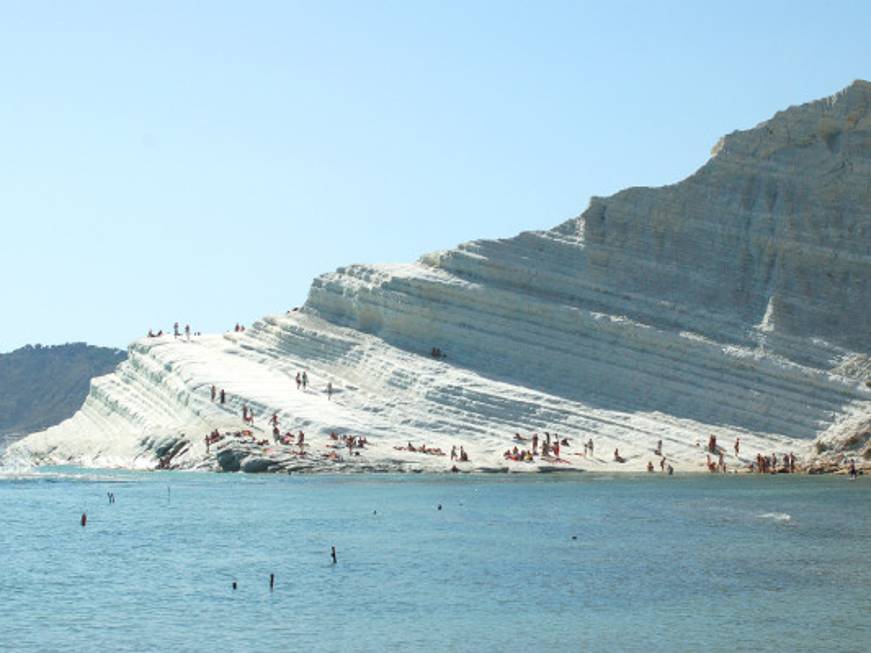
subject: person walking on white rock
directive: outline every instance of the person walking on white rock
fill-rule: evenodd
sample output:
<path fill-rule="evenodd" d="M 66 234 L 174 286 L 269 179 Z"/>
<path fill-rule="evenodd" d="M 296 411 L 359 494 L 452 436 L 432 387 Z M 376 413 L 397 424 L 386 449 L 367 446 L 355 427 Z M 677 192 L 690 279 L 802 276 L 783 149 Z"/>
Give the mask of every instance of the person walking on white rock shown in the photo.
<path fill-rule="evenodd" d="M 333 391 L 332 384 L 331 382 L 328 382 L 327 386 L 327 390 L 328 400 L 330 400 Z"/>
<path fill-rule="evenodd" d="M 185 327 L 185 331 L 186 339 L 189 343 L 191 334 L 191 329 L 189 324 L 188 323 Z"/>
<path fill-rule="evenodd" d="M 301 380 L 301 375 L 299 371 L 298 371 L 295 378 L 297 389 L 299 390 L 301 386 L 302 381 Z"/>
<path fill-rule="evenodd" d="M 174 330 L 174 338 L 178 338 L 180 334 L 179 331 L 179 323 L 175 322 L 173 326 Z"/>
<path fill-rule="evenodd" d="M 306 390 L 308 382 L 308 377 L 306 371 L 302 371 L 302 386 L 303 390 Z"/>
<path fill-rule="evenodd" d="M 740 445 L 740 437 L 736 437 L 735 443 L 734 445 L 734 449 L 736 457 L 739 455 Z"/>
<path fill-rule="evenodd" d="M 216 392 L 217 394 L 216 386 L 213 384 L 211 387 L 211 401 L 214 402 L 216 398 Z"/>

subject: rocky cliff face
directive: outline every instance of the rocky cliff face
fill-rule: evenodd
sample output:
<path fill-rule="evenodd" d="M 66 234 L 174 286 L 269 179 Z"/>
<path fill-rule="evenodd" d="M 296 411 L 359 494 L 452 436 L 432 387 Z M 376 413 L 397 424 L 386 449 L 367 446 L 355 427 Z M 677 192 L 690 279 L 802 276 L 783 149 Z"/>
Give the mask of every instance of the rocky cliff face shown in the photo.
<path fill-rule="evenodd" d="M 545 429 L 598 439 L 643 458 L 651 443 L 666 436 L 673 443 L 676 461 L 689 467 L 701 465 L 695 443 L 709 432 L 754 443 L 761 450 L 795 448 L 810 458 L 820 450 L 837 451 L 845 442 L 868 442 L 863 425 L 871 411 L 871 390 L 868 386 L 871 333 L 871 84 L 859 81 L 833 97 L 788 109 L 756 127 L 725 136 L 715 147 L 711 159 L 688 179 L 665 188 L 630 188 L 608 198 L 594 198 L 583 214 L 546 232 L 528 232 L 506 240 L 472 242 L 407 265 L 354 265 L 317 278 L 301 311 L 262 320 L 241 337 L 231 335 L 204 349 L 199 361 L 162 362 L 152 343 L 138 343 L 114 381 L 93 388 L 85 410 L 112 411 L 110 432 L 157 433 L 197 417 L 205 425 L 219 416 L 210 406 L 192 408 L 199 385 L 220 376 L 216 350 L 246 364 L 251 380 L 266 369 L 285 375 L 303 366 L 344 391 L 336 398 L 342 413 L 329 418 L 387 438 L 397 431 L 428 440 L 462 437 L 491 465 L 498 465 L 504 434 Z M 265 412 L 283 411 L 310 428 L 330 431 L 336 423 L 319 418 L 317 406 L 292 403 L 247 383 L 238 395 Z M 160 411 L 138 410 L 143 394 L 161 405 Z M 43 452 L 49 440 L 36 438 L 28 445 L 30 454 Z M 147 371 L 177 369 L 181 376 L 171 379 Z M 429 355 L 434 346 L 448 354 L 436 362 Z"/>

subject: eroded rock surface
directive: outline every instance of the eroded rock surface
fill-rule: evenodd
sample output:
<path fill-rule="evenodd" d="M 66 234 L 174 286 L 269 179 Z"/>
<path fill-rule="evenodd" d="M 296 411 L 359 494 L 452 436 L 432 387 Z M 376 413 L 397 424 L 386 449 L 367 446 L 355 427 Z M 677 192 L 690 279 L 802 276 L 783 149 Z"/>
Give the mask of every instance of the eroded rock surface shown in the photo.
<path fill-rule="evenodd" d="M 313 434 L 311 450 L 302 457 L 273 444 L 256 454 L 232 444 L 233 452 L 206 453 L 195 437 L 191 448 L 174 457 L 175 465 L 252 471 L 309 468 L 448 469 L 447 460 L 417 457 L 395 449 L 409 441 L 466 446 L 475 469 L 527 469 L 502 457 L 514 433 L 556 432 L 575 441 L 563 457 L 566 468 L 641 470 L 657 440 L 664 440 L 666 456 L 679 468 L 700 469 L 706 463 L 701 444 L 713 433 L 727 446 L 740 436 L 743 451 L 727 455 L 731 467 L 745 467 L 757 452 L 795 451 L 806 466 L 867 451 L 871 363 L 871 84 L 859 80 L 833 97 L 787 109 L 753 129 L 731 133 L 717 144 L 709 161 L 685 181 L 662 188 L 630 188 L 608 198 L 594 198 L 585 213 L 548 231 L 523 233 L 513 238 L 471 242 L 406 265 L 353 265 L 315 279 L 303 309 L 262 319 L 246 332 L 179 343 L 170 338 L 137 341 L 117 373 L 95 381 L 83 410 L 68 422 L 22 441 L 14 451 L 30 460 L 74 460 L 105 464 L 142 459 L 141 437 L 236 427 L 243 402 L 259 415 L 280 414 L 283 427 Z M 333 430 L 368 436 L 372 445 L 359 456 L 340 461 L 324 459 L 325 436 Z M 205 396 L 212 382 L 232 394 L 223 407 Z M 297 391 L 292 377 L 306 368 L 313 382 L 308 392 Z M 598 455 L 581 456 L 578 441 L 594 438 Z M 630 462 L 617 465 L 610 457 L 616 447 Z M 328 381 L 336 391 L 330 399 L 323 392 Z M 551 461 L 536 461 L 533 468 L 551 468 Z"/>

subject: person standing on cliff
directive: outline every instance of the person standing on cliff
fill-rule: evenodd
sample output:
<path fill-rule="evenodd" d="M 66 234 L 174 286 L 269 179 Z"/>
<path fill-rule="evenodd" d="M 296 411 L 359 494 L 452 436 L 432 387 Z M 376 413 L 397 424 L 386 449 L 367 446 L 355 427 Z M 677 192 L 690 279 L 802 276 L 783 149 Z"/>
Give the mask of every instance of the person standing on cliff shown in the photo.
<path fill-rule="evenodd" d="M 302 381 L 301 380 L 301 375 L 299 371 L 298 371 L 295 378 L 297 389 L 299 390 L 301 386 Z"/>
<path fill-rule="evenodd" d="M 302 371 L 302 386 L 304 391 L 307 387 L 308 381 L 308 377 L 306 371 Z"/>
<path fill-rule="evenodd" d="M 186 324 L 185 329 L 185 330 L 186 339 L 189 343 L 191 334 L 191 329 L 189 324 Z"/>
<path fill-rule="evenodd" d="M 327 387 L 328 400 L 330 400 L 333 391 L 332 384 L 331 382 L 328 382 Z"/>
<path fill-rule="evenodd" d="M 211 392 L 210 390 L 211 397 L 211 401 L 214 402 L 216 398 L 216 392 L 217 394 L 216 386 L 213 384 L 211 387 Z"/>
<path fill-rule="evenodd" d="M 226 390 L 222 389 L 220 391 L 220 404 L 225 404 L 225 391 Z"/>
<path fill-rule="evenodd" d="M 179 323 L 175 322 L 173 327 L 174 329 L 174 338 L 178 338 L 180 334 L 179 331 Z"/>

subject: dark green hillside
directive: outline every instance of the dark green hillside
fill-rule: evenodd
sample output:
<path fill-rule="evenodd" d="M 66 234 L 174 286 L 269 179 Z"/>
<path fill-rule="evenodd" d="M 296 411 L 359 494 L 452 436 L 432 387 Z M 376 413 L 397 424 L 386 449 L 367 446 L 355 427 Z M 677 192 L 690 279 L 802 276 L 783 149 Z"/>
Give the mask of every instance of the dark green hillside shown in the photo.
<path fill-rule="evenodd" d="M 6 354 L 0 354 L 0 447 L 9 440 L 52 426 L 73 415 L 82 404 L 88 392 L 91 378 L 111 372 L 127 355 L 121 350 L 86 345 L 84 342 L 54 346 L 29 345 Z"/>

